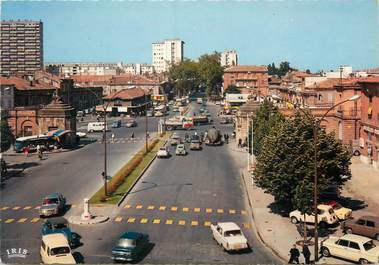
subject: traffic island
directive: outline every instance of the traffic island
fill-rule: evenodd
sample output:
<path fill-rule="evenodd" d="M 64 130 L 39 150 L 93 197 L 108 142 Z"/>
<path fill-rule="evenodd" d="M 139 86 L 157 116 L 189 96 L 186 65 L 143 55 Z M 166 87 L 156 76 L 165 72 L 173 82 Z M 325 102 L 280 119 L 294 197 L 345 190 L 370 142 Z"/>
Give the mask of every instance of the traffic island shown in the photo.
<path fill-rule="evenodd" d="M 109 216 L 105 215 L 102 215 L 92 214 L 90 210 L 89 204 L 89 200 L 87 198 L 85 199 L 84 200 L 84 204 L 83 213 L 79 216 L 80 215 L 75 216 L 71 216 L 68 218 L 68 222 L 72 224 L 81 225 L 90 225 L 97 224 L 105 222 L 109 220 Z"/>
<path fill-rule="evenodd" d="M 166 143 L 167 139 L 171 137 L 172 133 L 168 132 L 162 135 L 159 139 L 155 139 L 149 142 L 148 147 L 148 151 L 146 154 L 146 148 L 144 147 L 136 154 L 130 159 L 128 163 L 123 166 L 111 179 L 108 184 L 108 196 L 105 196 L 104 187 L 100 188 L 90 199 L 89 202 L 92 204 L 103 204 L 120 205 L 125 197 L 130 191 L 134 186 L 156 157 L 156 154 L 160 147 Z"/>

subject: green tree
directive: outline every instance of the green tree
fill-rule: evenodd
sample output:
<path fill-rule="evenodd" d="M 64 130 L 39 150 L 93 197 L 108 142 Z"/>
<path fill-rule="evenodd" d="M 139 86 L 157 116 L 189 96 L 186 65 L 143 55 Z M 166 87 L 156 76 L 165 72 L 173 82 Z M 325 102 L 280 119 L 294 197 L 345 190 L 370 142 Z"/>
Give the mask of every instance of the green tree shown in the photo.
<path fill-rule="evenodd" d="M 13 142 L 14 138 L 14 137 L 11 131 L 7 120 L 2 118 L 1 123 L 1 152 L 4 152 L 8 150 Z"/>
<path fill-rule="evenodd" d="M 199 64 L 189 59 L 185 59 L 180 63 L 171 67 L 168 74 L 169 79 L 176 89 L 176 90 L 179 95 L 183 95 L 193 91 L 197 89 L 201 81 L 201 78 L 199 72 Z"/>
<path fill-rule="evenodd" d="M 211 96 L 213 94 L 218 94 L 221 87 L 222 82 L 223 70 L 220 63 L 220 53 L 216 52 L 212 54 L 205 54 L 199 57 L 199 73 L 205 85 L 206 89 L 207 96 Z"/>
<path fill-rule="evenodd" d="M 228 93 L 229 94 L 240 94 L 241 92 L 236 85 L 231 84 L 231 85 L 228 86 L 224 92 L 224 94 Z"/>
<path fill-rule="evenodd" d="M 284 117 L 278 110 L 278 108 L 273 105 L 271 101 L 265 100 L 260 107 L 257 112 L 253 119 L 253 126 L 254 130 L 253 137 L 254 154 L 257 155 L 261 152 L 261 148 L 264 138 L 269 134 L 271 129 L 275 127 L 279 123 L 284 122 Z"/>
<path fill-rule="evenodd" d="M 275 128 L 271 129 L 268 136 L 264 139 L 261 151 L 257 157 L 257 162 L 254 179 L 256 184 L 267 192 L 273 195 L 276 201 L 286 203 L 290 203 L 295 207 L 299 207 L 302 212 L 308 211 L 313 203 L 309 196 L 312 192 L 314 187 L 314 157 L 313 124 L 315 121 L 298 114 L 295 118 L 287 120 L 283 123 L 278 123 Z M 328 187 L 336 187 L 340 189 L 346 181 L 351 178 L 351 173 L 349 169 L 351 155 L 345 146 L 344 147 L 340 141 L 336 140 L 334 134 L 328 134 L 322 129 L 318 127 L 317 156 L 318 180 L 318 189 L 320 194 L 326 191 Z"/>

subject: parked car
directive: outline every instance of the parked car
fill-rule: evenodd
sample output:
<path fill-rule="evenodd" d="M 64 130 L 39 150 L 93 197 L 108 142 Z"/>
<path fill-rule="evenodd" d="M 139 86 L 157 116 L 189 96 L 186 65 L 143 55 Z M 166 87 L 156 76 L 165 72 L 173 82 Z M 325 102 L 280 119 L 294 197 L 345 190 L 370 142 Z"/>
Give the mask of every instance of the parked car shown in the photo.
<path fill-rule="evenodd" d="M 121 236 L 116 245 L 112 250 L 112 256 L 111 258 L 115 261 L 119 261 L 123 262 L 128 261 L 135 261 L 148 249 L 149 245 L 149 237 L 148 235 L 136 232 L 124 232 Z"/>
<path fill-rule="evenodd" d="M 324 226 L 337 223 L 338 222 L 338 218 L 334 211 L 332 207 L 328 205 L 318 205 L 318 222 L 319 224 Z M 310 214 L 305 214 L 305 218 L 304 220 L 304 216 L 299 210 L 295 210 L 290 213 L 289 216 L 292 223 L 296 224 L 300 221 L 304 221 L 307 223 L 314 223 L 315 221 L 315 214 L 313 213 L 309 215 Z"/>
<path fill-rule="evenodd" d="M 352 235 L 348 234 L 341 237 L 330 237 L 321 243 L 321 253 L 326 257 L 333 256 L 353 261 L 358 262 L 362 264 L 373 263 L 379 263 L 379 247 L 374 244 L 373 240 L 369 239 L 369 238 L 357 235 Z"/>
<path fill-rule="evenodd" d="M 233 222 L 220 222 L 215 225 L 210 226 L 213 237 L 218 244 L 226 251 L 235 251 L 242 250 L 250 248 L 249 247 L 247 240 L 239 226 Z"/>
<path fill-rule="evenodd" d="M 47 264 L 77 264 L 72 254 L 67 238 L 61 233 L 53 233 L 55 234 L 42 235 L 42 241 L 40 249 L 40 254 L 42 263 Z"/>
<path fill-rule="evenodd" d="M 111 127 L 114 128 L 120 128 L 122 123 L 122 121 L 120 120 L 115 120 L 114 122 L 113 120 Z"/>
<path fill-rule="evenodd" d="M 66 200 L 61 193 L 59 193 L 55 192 L 46 196 L 43 200 L 42 205 L 39 210 L 40 217 L 45 217 L 49 216 L 58 215 L 66 208 Z"/>
<path fill-rule="evenodd" d="M 333 209 L 339 220 L 346 220 L 350 218 L 351 218 L 352 214 L 352 210 L 348 208 L 343 207 L 341 204 L 335 201 L 329 201 L 324 203 L 322 204 L 324 204 L 332 206 Z"/>
<path fill-rule="evenodd" d="M 87 136 L 87 134 L 83 132 L 76 132 L 77 137 L 82 138 L 88 137 Z"/>
<path fill-rule="evenodd" d="M 137 125 L 137 122 L 133 119 L 129 119 L 128 121 L 127 119 L 125 126 L 129 128 L 134 127 L 138 126 Z"/>
<path fill-rule="evenodd" d="M 151 110 L 147 110 L 146 114 L 148 118 L 149 117 L 153 117 L 154 116 L 154 112 Z"/>
<path fill-rule="evenodd" d="M 184 144 L 178 144 L 176 148 L 175 153 L 177 155 L 186 155 L 187 153 L 186 149 Z"/>
<path fill-rule="evenodd" d="M 157 155 L 157 157 L 160 158 L 166 158 L 170 157 L 170 155 L 169 151 L 167 147 L 162 147 L 158 150 Z"/>
<path fill-rule="evenodd" d="M 164 116 L 163 112 L 159 111 L 156 111 L 154 114 L 155 117 L 160 117 Z"/>
<path fill-rule="evenodd" d="M 341 225 L 344 232 L 350 234 L 356 234 L 369 237 L 374 238 L 379 241 L 379 217 L 377 216 L 362 216 L 362 217 L 355 219 L 351 219 L 345 222 Z"/>
<path fill-rule="evenodd" d="M 42 228 L 42 235 L 45 235 L 57 233 L 61 233 L 65 235 L 69 243 L 70 247 L 74 247 L 78 245 L 79 243 L 79 238 L 76 233 L 73 233 L 70 228 L 67 220 L 63 217 L 54 217 L 56 218 L 51 218 L 44 221 Z"/>
<path fill-rule="evenodd" d="M 174 133 L 171 138 L 170 144 L 173 146 L 177 145 L 181 143 L 181 137 L 177 134 Z"/>

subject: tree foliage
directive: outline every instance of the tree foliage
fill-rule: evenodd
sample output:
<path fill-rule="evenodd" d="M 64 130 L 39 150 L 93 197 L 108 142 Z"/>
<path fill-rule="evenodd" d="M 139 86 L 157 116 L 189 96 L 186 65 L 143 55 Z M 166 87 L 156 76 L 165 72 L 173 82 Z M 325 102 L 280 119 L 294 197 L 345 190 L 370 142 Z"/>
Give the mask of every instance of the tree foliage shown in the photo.
<path fill-rule="evenodd" d="M 169 78 L 171 82 L 175 86 L 177 94 L 182 95 L 189 93 L 187 92 L 195 91 L 198 87 L 201 81 L 201 78 L 199 72 L 199 64 L 189 59 L 186 59 L 179 64 L 174 65 L 170 68 L 169 73 Z"/>
<path fill-rule="evenodd" d="M 218 94 L 220 91 L 222 80 L 223 73 L 223 69 L 220 63 L 220 53 L 216 52 L 212 54 L 205 54 L 199 57 L 199 65 L 200 75 L 202 79 L 205 84 L 207 96 L 214 94 Z"/>
<path fill-rule="evenodd" d="M 254 179 L 256 184 L 263 189 L 274 196 L 276 201 L 286 203 L 290 203 L 304 213 L 311 209 L 313 202 L 312 196 L 314 185 L 314 156 L 313 125 L 316 120 L 311 120 L 307 117 L 303 117 L 298 114 L 295 118 L 287 120 L 283 123 L 279 123 L 272 129 L 264 140 L 257 158 L 257 162 Z M 320 195 L 330 187 L 335 187 L 340 189 L 347 180 L 351 178 L 351 174 L 349 168 L 351 156 L 346 148 L 340 141 L 336 140 L 334 134 L 327 134 L 323 129 L 317 128 L 318 135 L 317 148 L 318 190 Z"/>
<path fill-rule="evenodd" d="M 284 76 L 285 75 L 289 72 L 292 71 L 297 70 L 297 69 L 290 67 L 290 63 L 288 61 L 284 61 L 282 62 L 281 62 L 278 68 L 276 67 L 274 63 L 268 65 L 268 74 L 271 75 L 276 75 L 280 77 Z"/>
<path fill-rule="evenodd" d="M 1 152 L 3 152 L 7 151 L 10 147 L 14 139 L 14 137 L 12 133 L 8 124 L 7 120 L 2 118 L 1 123 Z"/>
<path fill-rule="evenodd" d="M 236 85 L 232 84 L 228 86 L 224 92 L 224 94 L 228 93 L 229 94 L 240 94 L 241 92 Z"/>

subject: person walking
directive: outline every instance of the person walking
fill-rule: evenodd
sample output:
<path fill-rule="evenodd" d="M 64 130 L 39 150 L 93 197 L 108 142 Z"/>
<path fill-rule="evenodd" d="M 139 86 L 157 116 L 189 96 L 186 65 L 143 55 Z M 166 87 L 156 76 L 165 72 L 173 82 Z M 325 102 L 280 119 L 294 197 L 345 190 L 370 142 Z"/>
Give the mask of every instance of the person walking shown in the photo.
<path fill-rule="evenodd" d="M 226 133 L 224 137 L 225 137 L 226 144 L 228 144 L 229 137 L 227 133 Z"/>
<path fill-rule="evenodd" d="M 114 143 L 115 137 L 114 133 L 113 132 L 111 136 L 112 140 L 112 143 Z"/>
<path fill-rule="evenodd" d="M 238 143 L 238 147 L 241 148 L 242 146 L 242 140 L 243 139 L 239 138 Z"/>
<path fill-rule="evenodd" d="M 290 258 L 288 263 L 290 264 L 294 264 L 295 261 L 298 265 L 299 263 L 299 261 L 300 251 L 297 249 L 296 244 L 294 244 L 290 251 Z"/>
<path fill-rule="evenodd" d="M 302 251 L 303 255 L 305 259 L 305 263 L 308 264 L 310 264 L 310 261 L 311 253 L 309 249 L 307 244 L 303 244 Z"/>
<path fill-rule="evenodd" d="M 131 137 L 133 140 L 134 138 L 134 132 L 132 132 Z"/>

